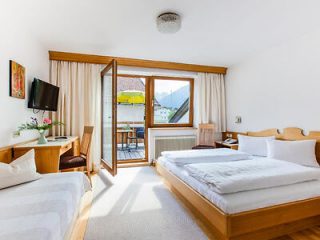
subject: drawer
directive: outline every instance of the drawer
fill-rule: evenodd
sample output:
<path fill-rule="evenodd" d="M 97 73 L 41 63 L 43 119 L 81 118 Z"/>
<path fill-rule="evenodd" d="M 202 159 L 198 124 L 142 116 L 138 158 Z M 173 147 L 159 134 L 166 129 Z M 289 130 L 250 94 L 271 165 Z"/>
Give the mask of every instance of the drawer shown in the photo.
<path fill-rule="evenodd" d="M 72 148 L 72 143 L 70 143 L 66 145 L 61 147 L 60 151 L 60 155 L 64 154 L 66 152 Z"/>

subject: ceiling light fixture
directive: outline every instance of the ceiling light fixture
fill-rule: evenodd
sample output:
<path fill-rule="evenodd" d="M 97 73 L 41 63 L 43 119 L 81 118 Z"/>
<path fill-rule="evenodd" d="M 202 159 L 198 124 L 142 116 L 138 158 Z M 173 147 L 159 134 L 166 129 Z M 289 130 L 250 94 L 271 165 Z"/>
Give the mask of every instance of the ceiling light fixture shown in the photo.
<path fill-rule="evenodd" d="M 181 18 L 179 14 L 170 12 L 166 12 L 161 14 L 157 17 L 157 27 L 160 33 L 175 33 L 179 31 L 181 27 Z"/>

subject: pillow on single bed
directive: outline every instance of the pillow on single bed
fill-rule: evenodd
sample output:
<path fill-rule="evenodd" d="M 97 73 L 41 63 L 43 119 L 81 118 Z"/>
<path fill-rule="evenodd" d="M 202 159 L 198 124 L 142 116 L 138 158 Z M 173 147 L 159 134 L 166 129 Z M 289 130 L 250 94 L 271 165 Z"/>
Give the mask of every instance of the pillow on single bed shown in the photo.
<path fill-rule="evenodd" d="M 6 188 L 8 187 L 17 185 L 23 183 L 32 181 L 41 178 L 40 174 L 36 172 L 35 157 L 35 155 L 34 150 L 30 150 L 25 154 L 12 162 L 9 164 L 4 163 L 0 163 L 0 189 Z"/>
<path fill-rule="evenodd" d="M 274 136 L 266 137 L 257 137 L 241 135 L 238 135 L 238 140 L 239 144 L 238 149 L 239 151 L 248 153 L 255 156 L 261 156 L 266 157 L 268 153 L 267 150 L 267 140 L 271 140 L 276 138 Z"/>
<path fill-rule="evenodd" d="M 316 157 L 315 152 L 316 140 L 306 140 L 292 141 L 272 140 L 267 141 L 268 151 L 268 157 L 280 160 L 282 160 L 302 165 L 306 166 L 315 167 L 319 167 Z"/>

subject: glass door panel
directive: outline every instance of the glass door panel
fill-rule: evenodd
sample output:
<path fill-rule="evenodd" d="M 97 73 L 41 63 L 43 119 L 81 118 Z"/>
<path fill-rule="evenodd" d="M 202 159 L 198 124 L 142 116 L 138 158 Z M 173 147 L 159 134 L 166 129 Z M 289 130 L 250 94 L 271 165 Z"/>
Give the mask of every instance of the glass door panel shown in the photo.
<path fill-rule="evenodd" d="M 145 153 L 146 147 L 146 138 L 145 121 L 146 87 L 146 77 L 137 75 L 118 74 L 117 79 L 117 131 L 118 143 L 117 156 L 118 164 L 125 164 L 135 162 L 147 162 Z"/>
<path fill-rule="evenodd" d="M 117 102 L 116 92 L 117 78 L 117 64 L 114 59 L 101 73 L 102 83 L 102 144 L 101 157 L 102 165 L 113 175 L 117 175 L 117 158 L 116 149 L 117 145 L 116 126 L 117 118 L 116 114 Z"/>

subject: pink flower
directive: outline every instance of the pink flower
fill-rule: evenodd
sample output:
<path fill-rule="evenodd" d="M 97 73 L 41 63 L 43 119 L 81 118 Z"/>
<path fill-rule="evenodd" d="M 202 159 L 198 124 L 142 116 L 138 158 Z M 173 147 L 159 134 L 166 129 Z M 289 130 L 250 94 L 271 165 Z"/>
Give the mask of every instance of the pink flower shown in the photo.
<path fill-rule="evenodd" d="M 48 118 L 44 118 L 43 121 L 44 124 L 48 124 L 48 125 L 52 123 L 52 120 Z"/>

